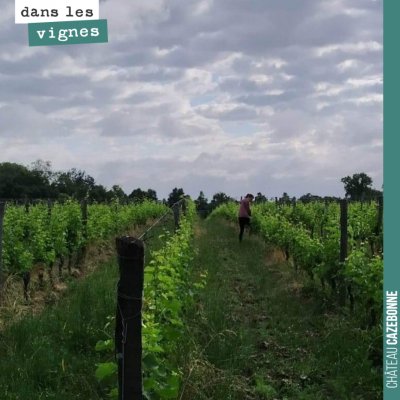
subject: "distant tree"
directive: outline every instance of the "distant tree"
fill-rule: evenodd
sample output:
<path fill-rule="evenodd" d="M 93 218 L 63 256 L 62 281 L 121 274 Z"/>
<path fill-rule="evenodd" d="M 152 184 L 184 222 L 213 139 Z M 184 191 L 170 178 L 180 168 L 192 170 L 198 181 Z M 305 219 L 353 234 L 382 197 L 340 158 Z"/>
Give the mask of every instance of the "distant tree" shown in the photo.
<path fill-rule="evenodd" d="M 281 201 L 285 203 L 287 202 L 290 202 L 291 199 L 289 195 L 285 192 L 282 194 Z"/>
<path fill-rule="evenodd" d="M 106 188 L 102 185 L 98 185 L 96 184 L 90 192 L 89 195 L 89 199 L 96 202 L 100 203 L 105 201 L 108 200 L 108 192 Z"/>
<path fill-rule="evenodd" d="M 135 189 L 134 189 L 129 196 L 129 198 L 133 200 L 135 202 L 140 202 L 144 201 L 144 200 L 146 196 L 146 192 L 143 190 L 139 188 Z"/>
<path fill-rule="evenodd" d="M 151 201 L 158 201 L 157 193 L 156 191 L 152 189 L 148 189 L 146 194 L 146 198 Z"/>
<path fill-rule="evenodd" d="M 145 200 L 146 199 L 153 201 L 157 201 L 158 200 L 156 191 L 152 189 L 147 189 L 149 190 L 145 191 L 139 188 L 133 190 L 131 194 L 130 193 L 129 198 L 136 202 L 141 202 Z"/>
<path fill-rule="evenodd" d="M 182 188 L 174 188 L 170 194 L 169 194 L 167 202 L 168 206 L 171 207 L 182 198 L 186 195 L 185 194 Z"/>
<path fill-rule="evenodd" d="M 57 173 L 55 179 L 54 184 L 58 191 L 71 197 L 81 200 L 85 198 L 90 195 L 91 191 L 95 189 L 96 185 L 94 178 L 89 175 L 84 171 L 78 170 L 74 168 L 66 172 L 61 172 Z"/>
<path fill-rule="evenodd" d="M 202 213 L 202 216 L 207 216 L 209 207 L 208 200 L 205 196 L 204 192 L 202 191 L 200 191 L 200 193 L 198 197 L 195 201 L 196 209 L 197 211 Z"/>
<path fill-rule="evenodd" d="M 209 208 L 210 212 L 217 208 L 219 206 L 226 203 L 233 201 L 235 200 L 233 199 L 222 192 L 220 192 L 215 194 L 214 195 L 210 203 L 210 204 Z"/>
<path fill-rule="evenodd" d="M 321 197 L 316 195 L 312 195 L 311 193 L 307 193 L 306 195 L 302 195 L 298 200 L 305 203 L 315 201 L 320 201 L 322 199 Z"/>
<path fill-rule="evenodd" d="M 260 192 L 259 191 L 255 197 L 254 202 L 257 203 L 263 203 L 268 201 L 267 197 L 265 196 Z"/>
<path fill-rule="evenodd" d="M 45 177 L 28 169 L 27 167 L 14 163 L 4 162 L 6 163 L 0 163 L 0 198 L 43 198 L 52 197 L 53 193 L 48 181 Z"/>
<path fill-rule="evenodd" d="M 54 175 L 54 173 L 52 169 L 52 165 L 50 161 L 44 161 L 40 159 L 39 159 L 34 162 L 32 162 L 28 168 L 31 171 L 35 174 L 39 176 L 50 184 L 52 182 Z"/>
<path fill-rule="evenodd" d="M 358 199 L 364 196 L 372 196 L 372 184 L 373 182 L 371 177 L 364 173 L 357 173 L 350 176 L 348 176 L 341 179 L 341 182 L 344 183 L 344 190 L 345 188 L 346 197 L 354 199 Z"/>
<path fill-rule="evenodd" d="M 117 198 L 120 202 L 124 202 L 126 200 L 127 196 L 123 190 L 119 185 L 114 185 L 111 190 L 107 193 L 109 200 L 111 200 Z"/>

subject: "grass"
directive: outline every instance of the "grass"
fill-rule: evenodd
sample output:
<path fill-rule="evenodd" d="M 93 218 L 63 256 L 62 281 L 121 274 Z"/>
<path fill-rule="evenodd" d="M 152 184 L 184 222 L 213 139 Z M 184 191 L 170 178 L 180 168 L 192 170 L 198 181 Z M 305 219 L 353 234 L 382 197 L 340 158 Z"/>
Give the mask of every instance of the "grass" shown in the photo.
<path fill-rule="evenodd" d="M 117 263 L 113 260 L 102 265 L 83 279 L 69 281 L 67 293 L 58 302 L 44 307 L 40 315 L 25 317 L 0 332 L 0 400 L 41 400 L 45 399 L 68 400 L 91 400 L 107 398 L 94 377 L 96 363 L 102 361 L 103 355 L 95 352 L 94 348 L 98 340 L 104 339 L 113 334 L 113 323 L 107 325 L 110 316 L 115 314 L 116 305 L 115 290 L 118 277 Z M 162 227 L 154 228 L 146 254 L 146 262 L 151 258 L 150 249 L 158 249 L 163 243 L 158 237 L 162 232 Z"/>
<path fill-rule="evenodd" d="M 370 334 L 358 328 L 359 320 L 342 316 L 336 311 L 328 308 L 317 290 L 300 274 L 296 274 L 278 253 L 269 249 L 261 238 L 256 236 L 246 237 L 242 243 L 238 243 L 238 232 L 223 221 L 216 219 L 199 222 L 196 238 L 198 254 L 193 263 L 193 279 L 206 270 L 208 275 L 206 288 L 198 296 L 195 307 L 187 312 L 188 341 L 181 347 L 181 360 L 184 372 L 184 379 L 181 400 L 239 400 L 248 399 L 271 400 L 277 399 L 296 400 L 377 400 L 382 398 L 382 370 L 376 367 L 368 360 L 370 340 Z"/>

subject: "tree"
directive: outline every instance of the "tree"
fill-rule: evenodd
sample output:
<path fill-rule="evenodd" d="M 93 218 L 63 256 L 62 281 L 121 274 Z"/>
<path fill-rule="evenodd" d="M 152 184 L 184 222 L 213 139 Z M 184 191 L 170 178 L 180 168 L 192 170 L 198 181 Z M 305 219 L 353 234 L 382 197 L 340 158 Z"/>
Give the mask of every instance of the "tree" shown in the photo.
<path fill-rule="evenodd" d="M 34 173 L 34 174 L 39 176 L 50 184 L 54 176 L 54 172 L 52 170 L 52 165 L 50 161 L 44 161 L 40 159 L 39 159 L 34 162 L 32 162 L 28 168 L 28 169 Z"/>
<path fill-rule="evenodd" d="M 254 200 L 256 204 L 257 203 L 263 203 L 268 201 L 267 197 L 265 196 L 260 192 L 258 192 Z"/>
<path fill-rule="evenodd" d="M 299 199 L 300 202 L 306 203 L 314 201 L 320 201 L 322 199 L 321 197 L 316 195 L 312 195 L 311 193 L 307 193 L 306 195 L 302 195 Z"/>
<path fill-rule="evenodd" d="M 221 205 L 235 200 L 233 199 L 222 192 L 220 192 L 215 194 L 214 194 L 213 198 L 210 203 L 209 210 L 212 211 Z"/>
<path fill-rule="evenodd" d="M 373 182 L 371 177 L 364 173 L 357 173 L 352 176 L 348 176 L 341 179 L 341 182 L 344 183 L 344 187 L 346 195 L 346 197 L 354 199 L 359 199 L 364 196 L 372 195 L 372 184 Z"/>
<path fill-rule="evenodd" d="M 135 202 L 140 202 L 144 201 L 144 200 L 146 196 L 146 192 L 139 188 L 135 189 L 134 189 L 129 196 L 129 198 L 133 200 Z"/>
<path fill-rule="evenodd" d="M 98 203 L 106 201 L 108 198 L 108 192 L 106 188 L 102 185 L 95 185 L 89 194 L 89 198 L 90 200 L 98 202 Z"/>
<path fill-rule="evenodd" d="M 119 185 L 114 185 L 110 191 L 108 193 L 109 198 L 110 196 L 110 200 L 114 199 L 115 198 L 119 199 L 120 202 L 123 202 L 127 197 L 127 196 L 123 190 Z"/>
<path fill-rule="evenodd" d="M 95 189 L 96 185 L 94 178 L 89 175 L 84 171 L 78 170 L 74 168 L 66 172 L 60 172 L 56 174 L 56 178 L 54 184 L 59 192 L 75 198 L 81 200 L 88 196 L 90 197 L 90 193 Z"/>
<path fill-rule="evenodd" d="M 133 190 L 129 197 L 131 199 L 135 202 L 141 202 L 145 200 L 146 199 L 153 201 L 157 201 L 158 200 L 156 191 L 152 189 L 147 189 L 149 190 L 145 191 L 139 188 L 138 188 L 134 190 Z"/>
<path fill-rule="evenodd" d="M 196 209 L 197 211 L 202 213 L 202 216 L 206 216 L 208 213 L 209 203 L 208 205 L 208 200 L 205 196 L 204 192 L 202 191 L 200 191 L 200 193 L 198 197 L 195 201 Z"/>
<path fill-rule="evenodd" d="M 146 194 L 146 198 L 151 201 L 158 201 L 157 193 L 156 191 L 152 189 L 148 189 Z"/>
<path fill-rule="evenodd" d="M 169 207 L 171 207 L 182 198 L 186 195 L 185 194 L 182 188 L 174 188 L 170 194 L 169 194 L 167 202 Z"/>
<path fill-rule="evenodd" d="M 6 163 L 0 163 L 0 198 L 45 198 L 52 197 L 52 190 L 47 179 L 40 174 L 30 171 L 27 167 L 14 163 L 4 162 Z"/>
<path fill-rule="evenodd" d="M 282 196 L 281 200 L 283 203 L 287 203 L 291 201 L 289 200 L 291 200 L 289 195 L 285 192 L 284 192 Z"/>

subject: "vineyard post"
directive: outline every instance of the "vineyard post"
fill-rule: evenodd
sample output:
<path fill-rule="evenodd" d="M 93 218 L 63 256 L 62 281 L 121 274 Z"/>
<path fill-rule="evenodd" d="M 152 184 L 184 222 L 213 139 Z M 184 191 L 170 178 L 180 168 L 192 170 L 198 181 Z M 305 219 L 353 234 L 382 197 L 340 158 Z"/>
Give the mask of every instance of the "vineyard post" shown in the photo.
<path fill-rule="evenodd" d="M 30 206 L 29 201 L 26 197 L 25 199 L 25 209 L 26 213 L 29 213 L 29 208 Z"/>
<path fill-rule="evenodd" d="M 48 203 L 47 201 L 48 207 L 48 215 L 50 216 L 51 214 L 53 205 L 51 199 L 48 199 Z"/>
<path fill-rule="evenodd" d="M 341 225 L 340 248 L 340 261 L 341 265 L 340 269 L 342 270 L 344 268 L 344 264 L 347 257 L 348 238 L 347 225 L 348 227 L 347 214 L 348 216 L 347 209 L 348 204 L 346 199 L 340 201 L 341 216 L 340 221 Z M 341 276 L 339 280 L 339 305 L 344 307 L 346 300 L 346 287 L 343 280 L 345 279 Z"/>
<path fill-rule="evenodd" d="M 174 227 L 175 231 L 179 229 L 180 210 L 179 204 L 180 203 L 175 203 L 173 207 L 174 217 Z"/>
<path fill-rule="evenodd" d="M 295 213 L 296 209 L 296 197 L 293 197 L 293 210 Z"/>
<path fill-rule="evenodd" d="M 120 278 L 117 287 L 117 302 L 116 321 L 115 340 L 118 363 L 118 386 L 119 400 L 142 400 L 142 305 L 144 274 L 144 246 L 143 241 L 130 237 L 125 237 L 116 238 L 116 247 L 120 274 Z"/>
<path fill-rule="evenodd" d="M 2 249 L 3 229 L 3 223 L 5 212 L 5 204 L 6 203 L 2 202 L 0 204 L 0 305 L 1 303 L 1 296 L 2 282 L 1 278 L 2 270 Z"/>
<path fill-rule="evenodd" d="M 182 210 L 184 215 L 186 215 L 187 210 L 186 201 L 184 198 L 182 201 Z"/>

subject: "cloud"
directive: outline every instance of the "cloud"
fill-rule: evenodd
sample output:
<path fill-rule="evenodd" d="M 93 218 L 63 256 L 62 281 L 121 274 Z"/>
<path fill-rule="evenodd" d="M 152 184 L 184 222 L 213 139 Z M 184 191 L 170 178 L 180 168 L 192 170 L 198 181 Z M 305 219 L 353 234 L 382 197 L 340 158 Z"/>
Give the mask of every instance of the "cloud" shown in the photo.
<path fill-rule="evenodd" d="M 108 186 L 118 182 L 127 190 L 140 186 L 152 186 L 164 196 L 175 186 L 182 186 L 194 196 L 202 189 L 209 195 L 221 190 L 238 197 L 244 192 L 264 191 L 273 197 L 285 191 L 297 196 L 307 192 L 342 195 L 341 176 L 363 171 L 373 175 L 377 188 L 382 185 L 382 89 L 383 1 L 361 0 L 304 0 L 300 2 L 264 0 L 196 0 L 189 2 L 174 0 L 149 0 L 145 2 L 127 2 L 123 0 L 101 0 L 100 16 L 109 20 L 109 44 L 31 48 L 27 47 L 26 26 L 14 25 L 13 5 L 7 3 L 0 17 L 0 87 L 0 135 L 1 159 L 27 164 L 37 158 L 50 159 L 56 168 L 80 167 Z"/>

